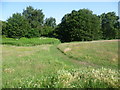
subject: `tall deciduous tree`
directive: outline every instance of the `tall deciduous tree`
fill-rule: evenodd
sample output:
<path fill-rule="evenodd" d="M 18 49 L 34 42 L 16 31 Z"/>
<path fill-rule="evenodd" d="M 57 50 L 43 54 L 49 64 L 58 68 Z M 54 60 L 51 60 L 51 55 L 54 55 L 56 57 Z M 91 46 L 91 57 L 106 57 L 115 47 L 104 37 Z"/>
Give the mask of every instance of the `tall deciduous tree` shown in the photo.
<path fill-rule="evenodd" d="M 1 19 L 0 21 L 0 35 L 2 35 L 2 27 L 3 25 Z"/>
<path fill-rule="evenodd" d="M 2 32 L 1 30 L 3 36 L 4 34 L 6 36 L 8 32 L 7 28 L 6 30 L 7 22 L 5 21 L 1 21 Z"/>
<path fill-rule="evenodd" d="M 15 13 L 17 14 L 13 14 L 12 17 L 11 17 L 7 20 L 8 22 L 6 28 L 7 31 L 6 32 L 8 37 L 15 38 L 25 37 L 27 35 L 30 28 L 30 26 L 28 22 L 20 13 Z"/>
<path fill-rule="evenodd" d="M 44 20 L 44 15 L 42 11 L 43 10 L 38 9 L 34 9 L 32 6 L 28 6 L 28 8 L 27 6 L 25 10 L 23 10 L 23 16 L 25 16 L 25 17 L 29 22 L 30 23 L 32 28 L 36 28 L 38 25 L 42 25 Z"/>
<path fill-rule="evenodd" d="M 38 33 L 39 35 L 36 36 L 40 36 L 41 31 L 42 31 L 43 24 L 44 20 L 44 15 L 42 11 L 43 10 L 38 9 L 34 9 L 32 6 L 28 6 L 24 11 L 23 9 L 23 15 L 28 21 L 32 29 L 32 32 L 34 28 L 35 32 L 40 32 Z"/>
<path fill-rule="evenodd" d="M 79 41 L 86 40 L 84 41 L 89 40 L 93 40 L 101 38 L 100 24 L 100 20 L 98 16 L 92 13 L 93 12 L 87 9 L 82 9 L 78 11 L 73 10 L 70 14 L 66 14 L 62 19 L 62 21 L 58 26 L 56 33 L 58 34 L 58 38 L 59 38 L 63 41 Z"/>
<path fill-rule="evenodd" d="M 42 32 L 42 36 L 44 36 L 53 37 L 53 33 L 55 29 L 56 25 L 56 19 L 52 17 L 48 18 L 46 18 L 44 22 L 44 26 Z"/>
<path fill-rule="evenodd" d="M 53 27 L 53 29 L 56 25 L 56 19 L 52 17 L 48 18 L 46 18 L 45 21 L 45 25 L 48 26 Z"/>
<path fill-rule="evenodd" d="M 107 12 L 109 13 L 104 14 L 106 13 L 101 14 L 100 19 L 101 17 L 101 28 L 102 26 L 101 30 L 103 31 L 103 38 L 106 39 L 114 39 L 118 38 L 118 34 L 120 30 L 120 28 L 118 20 L 119 19 L 118 16 L 116 16 L 114 12 Z"/>

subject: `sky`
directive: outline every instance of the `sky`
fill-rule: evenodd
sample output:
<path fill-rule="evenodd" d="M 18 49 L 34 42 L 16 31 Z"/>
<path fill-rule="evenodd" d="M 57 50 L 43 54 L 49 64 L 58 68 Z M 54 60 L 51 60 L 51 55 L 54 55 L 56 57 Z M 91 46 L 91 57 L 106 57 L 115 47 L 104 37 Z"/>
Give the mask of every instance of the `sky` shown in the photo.
<path fill-rule="evenodd" d="M 116 14 L 117 16 L 118 14 L 118 2 L 0 2 L 0 11 L 2 11 L 2 14 L 0 14 L 0 20 L 5 21 L 11 16 L 12 16 L 13 13 L 21 13 L 23 12 L 23 8 L 24 9 L 28 6 L 32 6 L 36 9 L 42 9 L 43 12 L 45 16 L 45 18 L 53 17 L 57 20 L 56 21 L 57 24 L 61 22 L 62 17 L 66 14 L 71 12 L 73 10 L 77 10 L 85 8 L 93 11 L 94 14 L 100 15 L 100 14 L 114 11 Z M 2 9 L 1 7 L 2 5 Z"/>

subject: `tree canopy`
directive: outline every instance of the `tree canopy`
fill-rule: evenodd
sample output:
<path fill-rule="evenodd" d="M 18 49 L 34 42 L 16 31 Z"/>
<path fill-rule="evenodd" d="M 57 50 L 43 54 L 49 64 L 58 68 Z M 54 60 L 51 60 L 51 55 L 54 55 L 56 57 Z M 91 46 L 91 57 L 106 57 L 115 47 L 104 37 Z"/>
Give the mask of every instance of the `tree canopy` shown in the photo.
<path fill-rule="evenodd" d="M 114 39 L 118 38 L 118 33 L 120 29 L 120 26 L 118 21 L 119 17 L 114 14 L 116 13 L 112 12 L 109 12 L 105 14 L 106 13 L 104 13 L 100 15 L 101 21 L 101 29 L 103 33 L 103 38 L 106 39 Z"/>
<path fill-rule="evenodd" d="M 38 9 L 34 9 L 32 6 L 28 6 L 24 11 L 23 9 L 23 13 L 22 13 L 25 18 L 27 19 L 30 24 L 30 25 L 32 28 L 36 28 L 43 25 L 44 20 L 44 16 L 45 16 L 42 11 L 43 10 Z"/>
<path fill-rule="evenodd" d="M 27 21 L 20 13 L 15 13 L 17 14 L 13 14 L 12 17 L 11 17 L 7 20 L 8 22 L 6 24 L 6 29 L 5 31 L 3 26 L 3 33 L 5 33 L 8 37 L 15 38 L 25 37 L 28 33 L 28 31 L 30 28 L 30 26 Z"/>
<path fill-rule="evenodd" d="M 54 27 L 52 28 L 56 27 L 56 22 L 55 18 L 51 17 L 50 18 L 46 18 L 45 21 L 45 25 L 47 26 Z"/>
<path fill-rule="evenodd" d="M 120 24 L 118 20 L 119 20 L 119 17 L 113 12 L 104 13 L 100 15 L 93 14 L 93 11 L 92 11 L 88 9 L 83 9 L 77 10 L 79 11 L 74 10 L 70 13 L 64 15 L 62 19 L 60 24 L 56 25 L 56 19 L 52 17 L 47 17 L 49 18 L 44 19 L 45 17 L 44 12 L 43 14 L 42 9 L 35 9 L 31 6 L 29 6 L 24 9 L 22 13 L 15 13 L 6 21 L 1 21 L 0 25 L 2 25 L 2 35 L 5 35 L 6 37 L 15 38 L 27 37 L 28 38 L 39 37 L 43 36 L 48 37 L 54 37 L 58 38 L 62 41 L 64 42 L 77 41 L 85 41 L 103 39 L 119 39 Z"/>
<path fill-rule="evenodd" d="M 62 19 L 62 21 L 58 26 L 58 30 L 55 32 L 58 34 L 58 38 L 59 38 L 63 41 L 75 41 L 92 40 L 99 39 L 101 37 L 100 24 L 100 20 L 98 16 L 92 13 L 93 12 L 87 9 L 82 9 L 77 11 L 73 10 L 70 14 L 66 14 Z"/>
<path fill-rule="evenodd" d="M 3 27 L 2 32 L 2 34 L 8 36 L 6 37 L 17 38 L 25 37 L 29 38 L 36 37 L 40 37 L 41 35 L 45 35 L 45 34 L 47 35 L 53 31 L 56 25 L 56 21 L 55 18 L 51 17 L 46 19 L 47 20 L 44 20 L 44 16 L 45 16 L 42 11 L 41 9 L 35 9 L 31 6 L 27 6 L 29 7 L 25 7 L 27 8 L 23 10 L 22 14 L 20 13 L 15 13 L 9 18 L 8 18 L 7 22 L 3 22 L 2 29 Z"/>

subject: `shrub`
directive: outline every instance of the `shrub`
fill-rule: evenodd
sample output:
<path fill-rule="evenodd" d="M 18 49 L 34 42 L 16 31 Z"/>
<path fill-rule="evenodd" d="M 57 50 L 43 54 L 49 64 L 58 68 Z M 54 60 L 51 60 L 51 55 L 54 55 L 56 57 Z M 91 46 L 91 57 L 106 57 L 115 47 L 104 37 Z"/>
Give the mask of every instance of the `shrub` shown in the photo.
<path fill-rule="evenodd" d="M 19 46 L 31 46 L 45 44 L 58 44 L 61 42 L 57 39 L 53 38 L 44 38 L 46 37 L 42 38 L 44 37 L 40 38 L 27 38 L 23 37 L 19 39 L 7 38 L 3 38 L 2 40 L 2 44 L 16 45 Z"/>

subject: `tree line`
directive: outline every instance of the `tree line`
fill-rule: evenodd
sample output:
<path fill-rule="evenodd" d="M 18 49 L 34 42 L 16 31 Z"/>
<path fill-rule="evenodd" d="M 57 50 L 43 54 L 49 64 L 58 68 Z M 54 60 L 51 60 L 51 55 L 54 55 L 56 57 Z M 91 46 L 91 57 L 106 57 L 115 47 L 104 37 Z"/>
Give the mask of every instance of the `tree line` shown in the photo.
<path fill-rule="evenodd" d="M 119 39 L 119 36 L 120 24 L 118 20 L 120 18 L 113 12 L 104 13 L 100 15 L 93 14 L 93 13 L 91 10 L 87 9 L 83 9 L 77 10 L 79 11 L 74 10 L 70 13 L 66 14 L 62 19 L 60 24 L 56 25 L 56 19 L 52 17 L 51 17 L 44 19 L 45 15 L 43 13 L 41 9 L 35 9 L 31 6 L 29 6 L 24 9 L 22 13 L 16 13 L 11 16 L 7 21 L 2 21 L 2 35 L 6 36 L 4 37 L 17 38 L 25 37 L 28 38 L 39 37 L 43 36 L 48 37 L 54 37 L 59 39 L 63 42 L 78 41 L 86 41 L 104 39 Z"/>
<path fill-rule="evenodd" d="M 51 32 L 52 33 L 56 26 L 56 22 L 55 18 L 52 17 L 48 18 L 47 18 L 44 20 L 45 15 L 43 14 L 42 10 L 38 9 L 35 9 L 31 6 L 27 7 L 26 7 L 25 11 L 24 9 L 22 13 L 17 13 L 13 14 L 10 18 L 8 18 L 7 22 L 3 22 L 2 31 L 2 35 L 5 35 L 7 37 L 14 38 L 18 38 L 25 37 L 30 38 L 44 36 L 50 36 Z"/>

